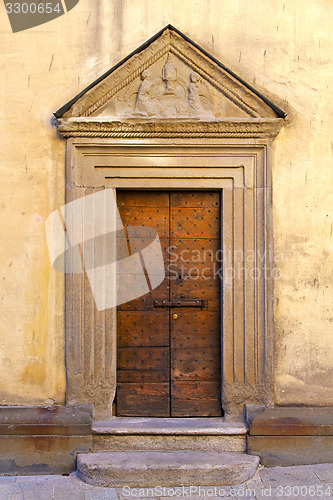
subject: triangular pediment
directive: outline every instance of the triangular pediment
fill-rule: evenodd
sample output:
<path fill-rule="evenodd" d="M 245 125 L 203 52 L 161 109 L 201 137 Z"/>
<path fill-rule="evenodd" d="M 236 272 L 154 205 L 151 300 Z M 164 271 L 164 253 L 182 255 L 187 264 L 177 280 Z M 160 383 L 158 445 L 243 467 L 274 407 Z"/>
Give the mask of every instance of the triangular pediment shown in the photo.
<path fill-rule="evenodd" d="M 168 26 L 145 44 L 93 83 L 86 89 L 55 113 L 56 118 L 89 117 L 94 118 L 99 117 L 106 119 L 133 118 L 170 119 L 174 118 L 207 120 L 263 118 L 276 118 L 285 116 L 281 110 L 198 46 L 174 28 Z"/>

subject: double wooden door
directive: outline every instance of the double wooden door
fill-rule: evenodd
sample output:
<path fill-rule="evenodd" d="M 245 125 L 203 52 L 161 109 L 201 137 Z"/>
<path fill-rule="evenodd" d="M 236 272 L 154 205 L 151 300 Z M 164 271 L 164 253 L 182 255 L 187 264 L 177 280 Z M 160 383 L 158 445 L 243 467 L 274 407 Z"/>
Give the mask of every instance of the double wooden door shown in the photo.
<path fill-rule="evenodd" d="M 220 193 L 212 191 L 119 191 L 117 196 L 119 211 L 125 226 L 148 226 L 157 230 L 163 250 L 166 276 L 159 286 L 145 295 L 117 307 L 117 385 L 116 410 L 118 416 L 180 417 L 185 416 L 221 416 L 221 355 L 220 294 L 221 240 L 220 236 L 221 220 Z"/>

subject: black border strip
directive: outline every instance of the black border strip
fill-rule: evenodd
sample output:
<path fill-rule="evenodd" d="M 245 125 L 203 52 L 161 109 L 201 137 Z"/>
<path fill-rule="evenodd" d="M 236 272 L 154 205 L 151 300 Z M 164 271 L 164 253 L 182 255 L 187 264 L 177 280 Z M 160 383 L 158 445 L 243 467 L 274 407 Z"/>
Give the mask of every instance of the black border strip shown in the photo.
<path fill-rule="evenodd" d="M 169 24 L 159 31 L 153 36 L 110 69 L 93 82 L 54 113 L 55 118 L 61 118 L 65 112 L 69 110 L 71 106 L 81 98 L 86 92 L 90 90 L 136 54 L 140 53 L 144 50 L 159 37 L 165 30 L 169 29 L 175 32 L 184 39 L 204 54 L 220 67 L 228 73 L 261 99 L 270 107 L 275 111 L 279 118 L 286 118 L 286 113 L 241 78 L 211 55 L 188 37 L 170 24 Z"/>

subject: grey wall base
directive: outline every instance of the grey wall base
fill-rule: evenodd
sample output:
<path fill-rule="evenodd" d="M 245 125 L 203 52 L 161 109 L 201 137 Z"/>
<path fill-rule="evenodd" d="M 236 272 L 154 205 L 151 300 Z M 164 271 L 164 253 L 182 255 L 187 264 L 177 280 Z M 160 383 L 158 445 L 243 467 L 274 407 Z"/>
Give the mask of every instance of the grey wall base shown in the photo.
<path fill-rule="evenodd" d="M 154 428 L 151 423 L 148 430 L 140 423 L 141 432 L 136 428 L 120 428 L 119 419 L 112 420 L 112 425 L 92 425 L 93 415 L 92 406 L 18 407 L 0 407 L 0 475 L 59 474 L 67 474 L 75 470 L 77 454 L 92 451 L 143 450 L 188 450 L 245 452 L 245 440 L 247 440 L 248 453 L 260 456 L 262 464 L 269 467 L 333 462 L 333 408 L 281 407 L 270 408 L 256 407 L 247 407 L 248 437 L 245 426 L 223 423 L 218 430 L 207 424 L 207 428 L 197 429 L 198 424 L 185 419 L 183 428 L 175 429 L 173 423 L 161 422 L 161 428 Z"/>
<path fill-rule="evenodd" d="M 248 436 L 248 449 L 250 454 L 260 456 L 260 460 L 261 464 L 267 467 L 301 465 L 309 465 L 321 463 L 333 463 L 333 436 Z"/>
<path fill-rule="evenodd" d="M 0 407 L 0 475 L 64 474 L 68 474 L 76 470 L 76 457 L 79 452 L 89 452 L 92 448 L 92 436 L 91 432 L 92 414 L 92 408 L 84 406 L 70 407 Z"/>
<path fill-rule="evenodd" d="M 267 467 L 301 465 L 308 465 L 320 463 L 333 463 L 333 408 L 280 407 L 270 408 L 263 408 L 247 407 L 247 418 L 249 426 L 249 434 L 247 438 L 248 453 L 260 456 L 261 463 Z"/>

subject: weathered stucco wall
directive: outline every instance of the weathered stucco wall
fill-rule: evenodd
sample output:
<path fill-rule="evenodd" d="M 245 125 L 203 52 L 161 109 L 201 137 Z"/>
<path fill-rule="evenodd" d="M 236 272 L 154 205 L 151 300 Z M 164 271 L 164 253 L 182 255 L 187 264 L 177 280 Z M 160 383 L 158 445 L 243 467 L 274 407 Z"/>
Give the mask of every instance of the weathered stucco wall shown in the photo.
<path fill-rule="evenodd" d="M 44 233 L 44 219 L 55 209 L 64 203 L 64 178 L 65 144 L 52 124 L 52 113 L 68 100 L 166 24 L 171 23 L 267 96 L 288 113 L 286 124 L 274 146 L 274 241 L 279 278 L 275 282 L 276 403 L 281 404 L 333 405 L 332 235 L 333 231 L 332 204 L 332 161 L 333 147 L 330 123 L 333 112 L 332 79 L 333 75 L 331 23 L 333 7 L 331 0 L 314 0 L 305 7 L 303 0 L 255 0 L 251 2 L 211 0 L 80 0 L 79 4 L 67 14 L 45 25 L 12 34 L 3 3 L 0 7 L 1 95 L 1 208 L 0 223 L 2 238 L 0 261 L 1 271 L 0 362 L 1 380 L 0 403 L 10 404 L 63 402 L 65 393 L 63 276 L 50 267 Z"/>

